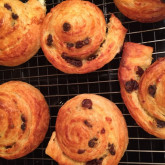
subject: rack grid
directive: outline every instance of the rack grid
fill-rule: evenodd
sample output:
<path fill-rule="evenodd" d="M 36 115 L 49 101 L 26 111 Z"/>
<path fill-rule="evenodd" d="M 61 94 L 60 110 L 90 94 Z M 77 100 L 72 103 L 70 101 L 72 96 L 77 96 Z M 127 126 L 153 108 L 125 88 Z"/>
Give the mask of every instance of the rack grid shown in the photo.
<path fill-rule="evenodd" d="M 111 62 L 100 69 L 92 73 L 79 75 L 71 75 L 63 73 L 53 67 L 46 59 L 41 49 L 40 49 L 34 57 L 26 63 L 16 67 L 8 67 L 0 66 L 0 84 L 12 80 L 20 80 L 29 83 L 37 88 L 42 92 L 46 99 L 50 108 L 51 119 L 48 132 L 42 144 L 33 152 L 22 158 L 15 160 L 8 160 L 0 159 L 0 165 L 57 165 L 57 163 L 45 154 L 45 149 L 52 133 L 55 129 L 55 123 L 58 111 L 63 104 L 69 99 L 79 94 L 86 93 L 91 93 L 98 94 L 107 98 L 114 102 L 119 107 L 125 118 L 127 123 L 129 135 L 129 145 L 124 155 L 119 164 L 120 165 L 165 165 L 165 140 L 160 139 L 146 133 L 143 129 L 139 127 L 130 115 L 122 100 L 120 93 L 120 89 L 117 75 L 121 57 L 121 53 L 116 56 Z M 114 13 L 128 30 L 125 41 L 135 42 L 154 47 L 153 58 L 153 62 L 160 57 L 165 57 L 165 20 L 155 23 L 151 23 L 149 24 L 136 22 L 127 18 L 119 12 L 112 0 L 89 0 L 95 4 L 103 11 L 106 21 L 108 22 L 110 17 L 110 13 Z M 62 1 L 60 0 L 46 0 L 47 12 L 52 8 Z"/>

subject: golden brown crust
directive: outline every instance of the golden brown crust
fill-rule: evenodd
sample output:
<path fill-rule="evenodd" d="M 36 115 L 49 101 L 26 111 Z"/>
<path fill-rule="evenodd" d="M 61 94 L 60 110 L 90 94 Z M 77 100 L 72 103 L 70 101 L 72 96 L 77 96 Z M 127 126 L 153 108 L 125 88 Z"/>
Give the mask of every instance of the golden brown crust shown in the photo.
<path fill-rule="evenodd" d="M 116 6 L 117 6 L 121 13 L 122 13 L 127 17 L 134 20 L 144 23 L 148 23 L 157 22 L 161 20 L 165 19 L 165 4 L 163 1 L 159 0 L 114 0 Z"/>
<path fill-rule="evenodd" d="M 109 100 L 105 98 L 98 95 L 90 94 L 81 94 L 71 99 L 64 104 L 59 111 L 56 122 L 56 132 L 53 132 L 52 136 L 46 149 L 46 154 L 53 158 L 55 160 L 61 165 L 86 165 L 90 164 L 90 161 L 101 161 L 103 165 L 117 165 L 124 153 L 127 147 L 128 143 L 128 134 L 126 124 L 122 114 L 115 104 Z M 85 106 L 84 100 L 88 101 Z"/>
<path fill-rule="evenodd" d="M 43 140 L 46 134 L 48 128 L 50 115 L 49 114 L 49 109 L 47 104 L 43 96 L 40 91 L 29 84 L 19 81 L 11 81 L 0 85 L 0 122 L 1 120 L 0 127 L 0 157 L 7 159 L 14 159 L 19 158 L 26 155 L 36 149 Z"/>
<path fill-rule="evenodd" d="M 146 46 L 134 43 L 125 43 L 122 58 L 119 69 L 118 76 L 120 84 L 122 98 L 130 113 L 137 123 L 140 126 L 146 131 L 151 134 L 160 138 L 165 139 L 165 116 L 164 118 L 165 113 L 164 109 L 165 109 L 164 101 L 165 69 L 164 70 L 165 62 L 165 57 L 158 60 L 150 66 L 152 59 L 152 54 L 153 48 Z"/>
<path fill-rule="evenodd" d="M 46 9 L 44 5 L 43 7 L 40 2 L 37 0 L 30 0 L 26 3 L 22 3 L 21 1 L 17 0 L 1 0 L 0 3 L 0 32 L 1 30 L 0 37 L 0 65 L 9 66 L 16 66 L 21 64 L 27 61 L 33 56 L 35 55 L 40 47 L 40 32 L 42 23 L 45 16 Z"/>
<path fill-rule="evenodd" d="M 51 64 L 58 69 L 66 73 L 81 74 L 91 72 L 96 70 L 102 67 L 113 59 L 118 52 L 120 52 L 127 30 L 123 26 L 119 20 L 112 14 L 110 22 L 107 26 L 106 24 L 104 16 L 101 10 L 95 5 L 88 1 L 74 0 L 66 1 L 64 1 L 53 8 L 50 13 L 48 13 L 44 21 L 42 29 L 41 40 L 41 46 L 45 55 Z M 108 32 L 106 35 L 106 25 L 108 28 Z"/>

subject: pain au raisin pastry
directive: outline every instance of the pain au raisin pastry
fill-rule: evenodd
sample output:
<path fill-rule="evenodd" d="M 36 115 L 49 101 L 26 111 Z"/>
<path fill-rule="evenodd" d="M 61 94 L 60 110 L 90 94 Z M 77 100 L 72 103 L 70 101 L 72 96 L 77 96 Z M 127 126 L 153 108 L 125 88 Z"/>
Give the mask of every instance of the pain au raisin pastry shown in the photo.
<path fill-rule="evenodd" d="M 165 1 L 163 0 L 114 0 L 116 6 L 117 6 L 121 13 L 122 13 L 127 17 L 133 20 L 135 20 L 144 23 L 148 23 L 157 22 L 161 20 L 165 19 Z"/>
<path fill-rule="evenodd" d="M 127 147 L 128 141 L 128 134 L 126 124 L 124 118 L 122 114 L 115 104 L 109 100 L 101 96 L 93 94 L 81 94 L 71 99 L 64 104 L 59 111 L 57 116 L 56 125 L 56 131 L 52 135 L 48 145 L 46 149 L 46 154 L 53 158 L 55 160 L 61 165 L 117 165 L 124 153 Z"/>
<path fill-rule="evenodd" d="M 46 9 L 44 5 L 43 0 L 30 0 L 26 3 L 23 3 L 19 0 L 0 0 L 0 65 L 9 66 L 16 66 L 21 64 L 27 61 L 33 56 L 36 54 L 40 47 L 40 33 L 41 25 L 45 16 Z"/>
<path fill-rule="evenodd" d="M 121 90 L 121 94 L 125 104 L 127 107 L 130 113 L 135 120 L 144 130 L 153 135 L 160 138 L 165 139 L 165 100 L 164 102 L 165 96 L 165 58 L 161 58 L 159 59 L 151 65 L 153 48 L 146 46 L 134 43 L 125 43 L 121 62 L 118 73 L 120 84 Z"/>
<path fill-rule="evenodd" d="M 46 134 L 48 128 L 49 122 L 49 111 L 48 106 L 43 96 L 38 89 L 24 82 L 18 81 L 11 81 L 0 85 L 0 157 L 7 159 L 14 159 L 22 157 L 26 155 L 31 152 L 38 147 L 43 140 Z"/>
<path fill-rule="evenodd" d="M 123 44 L 125 36 L 127 30 L 123 26 L 119 20 L 112 13 L 110 20 L 110 22 L 106 25 L 105 19 L 103 14 L 101 10 L 94 4 L 88 1 L 74 0 L 66 0 L 54 7 L 51 12 L 47 14 L 46 19 L 44 20 L 41 37 L 41 46 L 45 55 L 51 64 L 58 69 L 66 73 L 75 74 L 81 74 L 91 72 L 96 70 L 102 67 L 106 64 L 111 61 L 120 50 Z M 106 35 L 106 27 L 108 31 Z"/>

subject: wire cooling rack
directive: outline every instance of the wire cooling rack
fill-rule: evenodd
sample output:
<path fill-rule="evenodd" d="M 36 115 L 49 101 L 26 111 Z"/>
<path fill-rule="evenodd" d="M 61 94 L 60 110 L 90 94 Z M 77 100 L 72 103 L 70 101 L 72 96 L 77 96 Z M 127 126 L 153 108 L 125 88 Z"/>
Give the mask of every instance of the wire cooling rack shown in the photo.
<path fill-rule="evenodd" d="M 51 118 L 48 132 L 43 142 L 35 151 L 24 157 L 16 160 L 8 160 L 0 159 L 0 165 L 57 165 L 57 163 L 45 154 L 45 149 L 52 133 L 55 129 L 55 123 L 58 110 L 65 102 L 78 94 L 87 93 L 94 93 L 105 97 L 113 101 L 119 108 L 122 112 L 126 120 L 129 133 L 129 145 L 124 155 L 119 164 L 122 165 L 126 164 L 131 165 L 165 165 L 165 141 L 150 135 L 137 125 L 130 115 L 122 100 L 120 93 L 120 89 L 117 74 L 121 56 L 119 53 L 111 62 L 100 69 L 92 73 L 81 75 L 71 75 L 65 74 L 54 68 L 46 59 L 41 49 L 40 49 L 36 55 L 29 61 L 22 65 L 15 67 L 6 67 L 0 66 L 0 84 L 12 80 L 20 80 L 31 84 L 40 90 L 44 95 L 50 107 Z M 112 0 L 91 0 L 91 2 L 96 4 L 104 13 L 107 23 L 112 12 L 121 20 L 123 24 L 128 30 L 125 40 L 154 47 L 153 60 L 154 61 L 159 57 L 165 57 L 165 20 L 157 23 L 143 24 L 129 19 L 122 15 L 115 6 Z M 62 0 L 46 0 L 47 12 L 49 12 L 51 8 L 57 5 Z"/>

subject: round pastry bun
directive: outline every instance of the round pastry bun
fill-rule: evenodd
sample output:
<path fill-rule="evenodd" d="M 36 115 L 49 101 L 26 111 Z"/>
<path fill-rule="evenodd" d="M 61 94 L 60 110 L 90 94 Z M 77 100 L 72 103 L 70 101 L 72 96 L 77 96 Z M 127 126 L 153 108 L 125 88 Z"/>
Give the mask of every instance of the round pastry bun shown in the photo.
<path fill-rule="evenodd" d="M 109 100 L 101 96 L 93 94 L 81 94 L 67 101 L 60 109 L 57 116 L 56 125 L 56 131 L 52 135 L 48 145 L 46 149 L 46 154 L 53 158 L 55 160 L 61 165 L 91 165 L 95 164 L 110 165 L 117 165 L 124 153 L 127 147 L 128 143 L 128 136 L 127 127 L 123 115 L 115 104 Z"/>
<path fill-rule="evenodd" d="M 7 159 L 16 159 L 24 156 L 31 152 L 38 147 L 45 137 L 46 133 L 48 129 L 50 115 L 49 114 L 49 109 L 46 101 L 40 91 L 31 85 L 24 82 L 18 81 L 10 81 L 0 85 L 0 143 L 0 157 Z"/>
<path fill-rule="evenodd" d="M 136 43 L 131 43 L 129 42 L 124 44 L 124 48 L 118 74 L 121 90 L 121 94 L 125 104 L 127 107 L 130 113 L 137 123 L 140 126 L 148 133 L 160 138 L 165 139 L 165 101 L 164 103 L 165 97 L 165 58 L 161 58 L 159 59 L 151 65 L 153 48 L 148 46 L 141 45 Z"/>
<path fill-rule="evenodd" d="M 162 0 L 114 0 L 114 2 L 115 4 L 122 14 L 123 14 L 127 17 L 133 20 L 135 20 L 144 23 L 148 23 L 157 22 L 162 20 L 165 19 L 165 2 Z"/>
<path fill-rule="evenodd" d="M 41 1 L 41 3 L 37 0 L 30 0 L 26 3 L 24 3 L 19 0 L 1 0 L 0 3 L 0 57 L 0 65 L 7 66 L 16 66 L 24 63 L 30 59 L 30 58 L 36 54 L 40 47 L 40 38 L 41 26 L 46 13 L 46 8 L 43 4 L 43 0 L 39 0 Z"/>
<path fill-rule="evenodd" d="M 120 52 L 127 30 L 123 26 L 119 20 L 112 13 L 110 20 L 110 22 L 106 25 L 105 19 L 102 11 L 94 4 L 88 1 L 74 0 L 66 0 L 57 5 L 49 12 L 44 20 L 42 28 L 41 39 L 41 46 L 44 53 L 46 57 L 52 65 L 63 72 L 71 74 L 81 74 L 95 71 L 111 61 L 115 56 L 116 54 Z M 108 31 L 106 34 L 106 26 Z"/>

